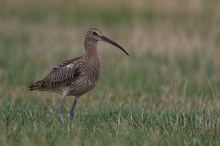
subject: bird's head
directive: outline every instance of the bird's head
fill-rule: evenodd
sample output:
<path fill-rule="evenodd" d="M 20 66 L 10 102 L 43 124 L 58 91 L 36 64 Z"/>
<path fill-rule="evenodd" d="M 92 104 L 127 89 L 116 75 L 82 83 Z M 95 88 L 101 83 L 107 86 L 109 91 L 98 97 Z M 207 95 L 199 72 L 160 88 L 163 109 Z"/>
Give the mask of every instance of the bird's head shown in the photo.
<path fill-rule="evenodd" d="M 91 28 L 89 29 L 88 29 L 86 33 L 86 37 L 92 41 L 98 42 L 99 41 L 103 41 L 113 45 L 119 48 L 120 49 L 129 56 L 129 54 L 124 50 L 126 49 L 124 49 L 117 43 L 103 35 L 101 31 L 99 29 L 95 28 Z"/>

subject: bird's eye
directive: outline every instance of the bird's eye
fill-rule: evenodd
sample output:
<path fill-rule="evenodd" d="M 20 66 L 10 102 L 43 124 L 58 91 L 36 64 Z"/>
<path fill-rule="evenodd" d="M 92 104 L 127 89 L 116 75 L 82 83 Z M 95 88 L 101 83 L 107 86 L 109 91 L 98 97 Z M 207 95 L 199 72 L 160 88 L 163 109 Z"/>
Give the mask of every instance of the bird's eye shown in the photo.
<path fill-rule="evenodd" d="M 99 35 L 95 32 L 93 32 L 93 35 Z"/>

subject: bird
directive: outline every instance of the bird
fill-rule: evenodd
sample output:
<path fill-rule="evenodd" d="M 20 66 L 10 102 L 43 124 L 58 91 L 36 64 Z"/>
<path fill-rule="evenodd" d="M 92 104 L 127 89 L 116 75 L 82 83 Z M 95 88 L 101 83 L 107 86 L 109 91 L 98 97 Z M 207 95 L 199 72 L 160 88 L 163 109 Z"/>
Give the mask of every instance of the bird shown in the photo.
<path fill-rule="evenodd" d="M 86 32 L 84 42 L 85 54 L 79 57 L 67 60 L 60 64 L 53 67 L 49 73 L 41 80 L 39 80 L 29 86 L 30 91 L 34 90 L 52 92 L 60 94 L 62 98 L 58 111 L 60 119 L 64 124 L 63 109 L 64 100 L 66 96 L 76 96 L 69 113 L 71 121 L 75 120 L 74 119 L 75 113 L 74 111 L 77 104 L 79 98 L 86 93 L 94 88 L 97 84 L 99 80 L 101 71 L 101 60 L 99 54 L 97 50 L 97 42 L 102 41 L 113 45 L 121 50 L 128 56 L 129 55 L 126 50 L 114 41 L 103 35 L 99 29 L 95 28 L 89 28 Z"/>

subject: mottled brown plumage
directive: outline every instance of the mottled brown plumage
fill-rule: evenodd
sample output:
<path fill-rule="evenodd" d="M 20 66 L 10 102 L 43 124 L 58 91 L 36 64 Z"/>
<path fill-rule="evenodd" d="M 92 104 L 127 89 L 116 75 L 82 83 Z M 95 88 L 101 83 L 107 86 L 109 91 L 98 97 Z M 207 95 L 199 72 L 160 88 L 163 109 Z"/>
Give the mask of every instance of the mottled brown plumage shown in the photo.
<path fill-rule="evenodd" d="M 117 47 L 123 51 L 128 55 L 128 53 L 119 45 L 113 41 L 104 36 L 101 31 L 95 28 L 90 28 L 86 33 L 84 45 L 85 46 L 86 54 L 80 57 L 68 60 L 59 65 L 55 66 L 45 78 L 36 82 L 29 87 L 30 90 L 34 90 L 47 91 L 58 93 L 62 95 L 62 101 L 59 110 L 60 117 L 63 123 L 64 122 L 63 118 L 62 109 L 65 96 L 72 95 L 76 97 L 72 107 L 70 113 L 72 120 L 74 116 L 74 110 L 77 103 L 78 98 L 87 92 L 95 87 L 99 79 L 101 63 L 99 55 L 97 49 L 97 41 L 104 41 L 109 43 Z"/>

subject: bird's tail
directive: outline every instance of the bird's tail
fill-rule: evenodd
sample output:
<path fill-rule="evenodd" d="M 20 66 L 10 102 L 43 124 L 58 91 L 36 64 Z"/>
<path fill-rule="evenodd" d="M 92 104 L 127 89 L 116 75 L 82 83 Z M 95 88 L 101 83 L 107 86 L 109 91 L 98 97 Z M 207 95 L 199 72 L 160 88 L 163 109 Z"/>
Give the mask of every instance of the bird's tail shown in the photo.
<path fill-rule="evenodd" d="M 34 83 L 28 87 L 30 91 L 32 90 L 36 90 L 41 89 L 43 84 L 43 80 L 40 80 Z"/>

